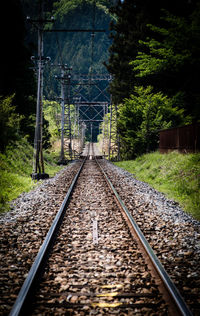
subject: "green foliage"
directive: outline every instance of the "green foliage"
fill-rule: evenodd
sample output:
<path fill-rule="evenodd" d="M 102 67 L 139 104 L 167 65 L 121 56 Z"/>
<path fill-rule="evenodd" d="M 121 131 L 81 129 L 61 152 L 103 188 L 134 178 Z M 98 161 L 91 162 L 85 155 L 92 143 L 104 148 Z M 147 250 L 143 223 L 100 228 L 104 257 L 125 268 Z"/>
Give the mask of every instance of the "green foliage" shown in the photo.
<path fill-rule="evenodd" d="M 193 119 L 200 119 L 199 103 L 200 99 L 199 86 L 199 68 L 200 60 L 199 53 L 200 51 L 199 46 L 200 42 L 198 38 L 200 19 L 193 15 L 188 18 L 175 16 L 165 11 L 165 16 L 161 19 L 165 22 L 165 27 L 156 26 L 149 24 L 148 26 L 153 33 L 153 35 L 144 41 L 140 41 L 141 46 L 135 59 L 130 63 L 133 67 L 136 77 L 143 78 L 142 82 L 153 85 L 156 90 L 160 90 L 172 97 L 178 93 L 183 93 L 182 103 L 179 107 L 185 108 L 187 114 L 192 115 Z M 200 12 L 200 8 L 199 7 L 196 11 Z"/>
<path fill-rule="evenodd" d="M 78 30 L 85 29 L 105 29 L 107 32 L 96 32 L 94 37 L 91 36 L 91 32 L 72 32 L 46 33 L 44 45 L 45 49 L 45 55 L 51 57 L 52 62 L 56 64 L 60 63 L 69 65 L 72 69 L 72 73 L 78 73 L 83 74 L 94 73 L 105 74 L 106 70 L 103 64 L 108 58 L 108 49 L 111 42 L 108 37 L 109 25 L 111 18 L 107 8 L 110 6 L 110 1 L 96 1 L 96 6 L 94 11 L 94 3 L 92 0 L 88 1 L 63 0 L 54 2 L 54 9 L 49 14 L 55 16 L 55 23 L 50 25 L 46 25 L 46 28 L 63 29 L 71 30 L 72 29 Z M 44 86 L 44 94 L 47 99 L 54 99 L 60 95 L 60 82 L 55 79 L 55 75 L 58 75 L 60 71 L 58 67 L 51 67 L 47 65 L 44 72 L 44 82 L 47 82 Z M 95 99 L 97 91 L 94 86 L 90 86 L 91 92 L 88 96 L 87 91 L 87 86 L 83 86 L 82 93 L 89 100 Z M 76 94 L 77 86 L 73 85 L 71 89 L 71 94 Z M 104 83 L 102 80 L 99 84 L 101 89 L 104 90 Z"/>
<path fill-rule="evenodd" d="M 129 63 L 136 56 L 139 37 L 138 38 L 139 33 L 136 24 L 136 19 L 134 18 L 136 11 L 134 5 L 131 1 L 126 1 L 126 5 L 119 4 L 115 7 L 111 8 L 111 13 L 116 15 L 115 24 L 112 20 L 111 27 L 111 35 L 112 43 L 109 49 L 110 54 L 108 62 L 105 64 L 108 70 L 112 75 L 113 79 L 110 85 L 110 89 L 112 96 L 114 104 L 121 103 L 124 98 L 129 96 L 132 90 L 134 83 L 134 76 Z"/>
<path fill-rule="evenodd" d="M 4 154 L 0 154 L 0 211 L 4 211 L 9 209 L 9 205 L 8 202 L 18 197 L 22 192 L 26 192 L 32 189 L 36 184 L 31 178 L 32 168 L 33 153 L 33 149 L 28 142 L 26 138 L 25 138 L 9 145 L 6 149 Z M 55 164 L 55 159 L 49 152 L 44 152 L 45 172 L 52 176 L 58 171 L 62 169 L 59 167 Z"/>
<path fill-rule="evenodd" d="M 43 116 L 43 128 L 42 135 L 43 143 L 43 147 L 44 149 L 48 149 L 51 145 L 50 139 L 51 137 L 51 135 L 49 131 L 49 124 L 48 120 L 45 119 L 44 114 Z"/>
<path fill-rule="evenodd" d="M 51 136 L 50 142 L 52 143 L 58 139 L 60 135 L 59 128 L 60 128 L 61 116 L 61 107 L 59 103 L 58 102 L 45 100 L 43 104 L 43 108 L 44 114 L 45 119 L 47 120 L 49 124 L 48 129 L 49 127 L 49 132 Z"/>
<path fill-rule="evenodd" d="M 0 151 L 3 151 L 6 146 L 10 141 L 18 138 L 19 136 L 20 121 L 22 120 L 22 116 L 21 116 L 15 112 L 16 107 L 13 105 L 13 101 L 14 95 L 3 98 L 4 97 L 0 97 L 0 132 L 1 138 L 0 147 Z"/>
<path fill-rule="evenodd" d="M 111 36 L 113 40 L 110 50 L 110 56 L 107 68 L 113 77 L 110 89 L 114 104 L 120 104 L 118 116 L 119 135 L 121 140 L 121 157 L 129 159 L 148 151 L 155 150 L 158 146 L 158 130 L 193 122 L 200 120 L 200 95 L 199 91 L 200 81 L 199 73 L 200 69 L 200 26 L 200 1 L 193 2 L 183 1 L 181 7 L 176 0 L 172 3 L 168 1 L 158 1 L 154 7 L 151 2 L 143 0 L 139 1 L 127 0 L 122 3 L 121 0 L 112 11 L 117 17 L 116 23 L 111 24 Z"/>
<path fill-rule="evenodd" d="M 117 107 L 113 105 L 112 106 L 112 111 L 110 105 L 109 111 L 104 117 L 103 121 L 99 126 L 99 134 L 97 139 L 98 141 L 98 145 L 101 150 L 107 157 L 110 155 L 110 160 L 114 160 L 113 161 L 117 159 L 118 149 L 118 144 L 117 146 L 118 140 L 117 126 L 118 124 L 118 114 Z M 110 151 L 109 150 L 109 142 L 111 146 Z M 111 117 L 111 110 L 112 112 L 112 120 Z"/>
<path fill-rule="evenodd" d="M 90 71 L 90 67 L 92 67 L 94 72 L 106 73 L 106 71 L 102 63 L 108 58 L 108 49 L 110 42 L 106 33 L 108 33 L 110 20 L 111 18 L 108 11 L 108 7 L 110 6 L 110 1 L 96 1 L 95 13 L 92 0 L 85 1 L 81 0 L 77 1 L 73 0 L 68 1 L 62 0 L 54 3 L 54 7 L 53 14 L 56 20 L 53 26 L 50 27 L 61 29 L 92 29 L 94 25 L 95 29 L 104 29 L 108 31 L 105 33 L 103 32 L 95 33 L 93 41 L 94 46 L 93 57 L 92 61 L 92 38 L 90 32 L 65 32 L 58 34 L 50 33 L 52 34 L 47 34 L 46 41 L 46 54 L 51 56 L 52 61 L 65 63 L 72 67 L 73 71 L 86 74 Z M 53 83 L 54 87 L 57 84 Z"/>
<path fill-rule="evenodd" d="M 143 77 L 151 74 L 155 74 L 162 69 L 166 69 L 169 65 L 169 60 L 173 57 L 173 53 L 171 48 L 163 48 L 160 42 L 157 41 L 153 39 L 152 38 L 149 42 L 141 41 L 139 41 L 139 43 L 148 47 L 149 47 L 150 54 L 145 53 L 143 52 L 139 52 L 134 61 L 130 62 L 130 64 L 134 66 L 133 70 L 137 72 L 136 77 Z"/>
<path fill-rule="evenodd" d="M 168 128 L 183 122 L 183 110 L 179 110 L 177 107 L 173 107 L 173 101 L 165 96 L 161 93 L 153 93 L 153 88 L 151 87 L 143 88 L 145 87 L 135 87 L 135 92 L 129 99 L 125 99 L 123 104 L 120 105 L 119 110 L 119 129 L 122 142 L 122 157 L 130 159 L 131 158 L 146 152 L 154 150 L 158 147 L 158 138 L 159 130 Z"/>
<path fill-rule="evenodd" d="M 30 189 L 34 186 L 30 176 L 32 170 L 31 166 L 31 162 L 33 151 L 31 147 L 26 140 L 16 142 L 15 144 L 8 146 L 4 154 L 0 154 L 0 162 L 1 166 L 0 170 L 0 206 L 1 210 L 9 209 L 7 202 L 18 196 L 22 192 Z"/>
<path fill-rule="evenodd" d="M 113 80 L 111 83 L 110 87 L 114 103 L 118 104 L 122 102 L 124 98 L 128 98 L 133 92 L 135 85 L 141 85 L 140 81 L 133 71 L 130 62 L 136 59 L 137 54 L 140 49 L 140 41 L 145 41 L 146 37 L 151 36 L 151 31 L 147 26 L 148 23 L 154 24 L 158 22 L 160 18 L 160 12 L 162 7 L 168 7 L 168 1 L 160 1 L 154 0 L 154 6 L 151 1 L 143 0 L 138 1 L 134 0 L 127 0 L 122 3 L 120 0 L 114 8 L 111 8 L 111 13 L 115 15 L 115 23 L 111 22 L 111 33 L 112 43 L 109 50 L 110 54 L 108 62 L 106 66 L 108 70 L 113 76 Z"/>
<path fill-rule="evenodd" d="M 33 72 L 30 68 L 32 65 L 30 58 L 32 54 L 29 47 L 25 43 L 26 30 L 25 29 L 25 21 L 20 0 L 9 0 L 4 3 L 4 8 L 0 13 L 0 17 L 1 31 L 5 28 L 5 32 L 1 32 L 1 40 L 3 44 L 1 52 L 0 66 L 1 72 L 0 97 L 1 95 L 0 104 L 0 120 L 1 144 L 0 151 L 4 150 L 6 145 L 12 140 L 16 140 L 18 134 L 25 135 L 29 134 L 32 142 L 34 131 L 32 127 L 32 118 L 35 111 L 35 96 L 36 92 L 35 77 Z M 9 11 L 9 28 L 6 19 Z"/>
<path fill-rule="evenodd" d="M 179 202 L 185 211 L 193 215 L 196 219 L 200 220 L 200 154 L 180 154 L 175 152 L 168 154 L 160 154 L 157 152 L 148 154 L 139 157 L 133 161 L 124 161 L 116 163 L 115 164 L 125 169 L 134 175 L 138 180 L 146 182 L 159 191 L 165 193 L 167 197 Z"/>
<path fill-rule="evenodd" d="M 55 17 L 64 18 L 64 15 L 68 14 L 70 11 L 74 10 L 79 7 L 86 4 L 89 5 L 93 5 L 94 1 L 92 0 L 71 0 L 65 1 L 67 0 L 63 0 L 55 2 L 54 1 Z M 106 14 L 108 14 L 108 8 L 110 7 L 111 3 L 110 1 L 106 0 L 97 0 L 96 3 L 97 8 L 99 8 L 105 11 Z"/>
<path fill-rule="evenodd" d="M 55 142 L 60 139 L 61 119 L 61 106 L 58 102 L 54 101 L 45 100 L 43 104 L 44 117 L 45 119 L 48 123 L 48 130 L 50 134 L 50 142 L 52 146 L 54 142 Z M 75 111 L 75 107 L 74 105 L 70 105 L 70 112 L 71 126 L 72 134 L 77 136 L 78 131 L 74 129 L 77 128 L 77 123 L 76 121 L 77 117 Z"/>
<path fill-rule="evenodd" d="M 145 41 L 139 41 L 140 44 L 144 46 L 144 49 L 149 53 L 141 52 L 139 51 L 137 56 L 135 60 L 130 63 L 134 66 L 133 70 L 139 73 L 135 76 L 143 77 L 152 74 L 156 74 L 160 71 L 172 70 L 173 71 L 177 70 L 192 58 L 190 49 L 187 45 L 188 39 L 190 36 L 188 29 L 188 26 L 185 19 L 180 17 L 179 18 L 171 15 L 168 13 L 167 17 L 165 17 L 165 20 L 172 24 L 170 28 L 167 29 L 149 24 L 147 25 L 153 32 L 158 34 L 162 36 L 162 41 L 155 40 L 154 38 L 149 38 Z"/>

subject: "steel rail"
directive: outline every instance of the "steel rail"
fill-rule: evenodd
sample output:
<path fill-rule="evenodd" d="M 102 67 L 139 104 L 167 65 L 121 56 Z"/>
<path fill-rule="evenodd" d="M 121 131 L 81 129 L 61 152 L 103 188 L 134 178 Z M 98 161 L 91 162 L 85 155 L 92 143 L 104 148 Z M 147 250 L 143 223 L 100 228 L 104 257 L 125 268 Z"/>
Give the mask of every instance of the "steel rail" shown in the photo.
<path fill-rule="evenodd" d="M 26 310 L 29 299 L 38 280 L 42 273 L 49 251 L 51 248 L 56 237 L 56 235 L 59 229 L 66 211 L 67 206 L 75 185 L 82 169 L 86 159 L 88 158 L 86 156 L 73 180 L 62 204 L 50 228 L 42 245 L 28 274 L 28 275 L 23 284 L 16 300 L 10 313 L 10 316 L 24 315 L 25 310 Z"/>
<path fill-rule="evenodd" d="M 113 192 L 119 204 L 125 213 L 136 234 L 138 237 L 145 250 L 154 266 L 154 267 L 160 276 L 168 292 L 173 299 L 174 302 L 179 312 L 184 316 L 192 316 L 192 314 L 180 293 L 164 268 L 145 237 L 137 224 L 128 210 L 124 203 L 121 199 L 109 178 L 97 160 L 96 158 L 95 160 L 96 162 L 103 174 L 106 180 Z"/>

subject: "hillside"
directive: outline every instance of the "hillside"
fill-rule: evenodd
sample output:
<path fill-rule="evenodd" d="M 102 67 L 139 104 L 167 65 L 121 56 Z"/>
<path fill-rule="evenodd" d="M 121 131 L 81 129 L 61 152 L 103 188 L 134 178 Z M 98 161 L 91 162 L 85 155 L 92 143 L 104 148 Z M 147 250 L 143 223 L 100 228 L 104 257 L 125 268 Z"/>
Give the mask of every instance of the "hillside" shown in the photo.
<path fill-rule="evenodd" d="M 54 98 L 59 95 L 59 89 L 58 80 L 55 79 L 55 75 L 59 73 L 59 68 L 55 66 L 60 63 L 65 64 L 72 68 L 73 72 L 87 74 L 90 72 L 101 73 L 108 73 L 103 63 L 107 61 L 109 52 L 108 49 L 111 45 L 111 41 L 109 38 L 109 26 L 111 19 L 108 8 L 112 5 L 113 1 L 100 0 L 96 1 L 73 0 L 69 1 L 44 1 L 44 7 L 45 17 L 49 17 L 54 16 L 55 20 L 54 24 L 48 23 L 44 29 L 81 30 L 93 29 L 106 31 L 104 32 L 95 33 L 94 38 L 90 32 L 48 32 L 44 34 L 44 57 L 49 56 L 51 59 L 51 63 L 45 66 L 44 90 L 44 94 L 47 99 Z M 28 15 L 32 18 L 37 18 L 38 14 L 38 8 L 34 1 L 21 0 L 24 8 L 24 15 Z M 27 37 L 27 41 L 32 41 L 35 48 L 35 55 L 37 55 L 37 34 L 36 29 L 27 25 L 29 36 Z"/>

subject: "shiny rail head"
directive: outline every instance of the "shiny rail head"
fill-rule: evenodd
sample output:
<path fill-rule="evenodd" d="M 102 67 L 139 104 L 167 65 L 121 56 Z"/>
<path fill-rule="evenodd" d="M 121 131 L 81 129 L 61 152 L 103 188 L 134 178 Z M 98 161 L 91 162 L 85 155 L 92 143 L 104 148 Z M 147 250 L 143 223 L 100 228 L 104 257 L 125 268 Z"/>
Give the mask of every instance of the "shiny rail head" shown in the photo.
<path fill-rule="evenodd" d="M 86 157 L 86 160 L 97 160 L 95 159 L 100 160 L 104 158 L 102 155 L 96 156 L 91 155 L 85 156 L 81 155 L 80 158 L 81 159 L 85 159 Z"/>

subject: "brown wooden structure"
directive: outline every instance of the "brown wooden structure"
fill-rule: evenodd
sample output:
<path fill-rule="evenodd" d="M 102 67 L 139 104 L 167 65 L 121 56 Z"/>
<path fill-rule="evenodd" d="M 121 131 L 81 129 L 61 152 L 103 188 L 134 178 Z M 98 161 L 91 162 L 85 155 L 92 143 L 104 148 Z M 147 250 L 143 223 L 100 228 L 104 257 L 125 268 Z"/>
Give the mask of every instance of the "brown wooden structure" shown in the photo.
<path fill-rule="evenodd" d="M 163 130 L 160 131 L 159 146 L 159 151 L 162 153 L 166 153 L 172 151 L 178 151 L 183 153 L 196 152 L 200 152 L 200 123 L 195 123 L 197 124 L 193 124 L 171 129 Z"/>

